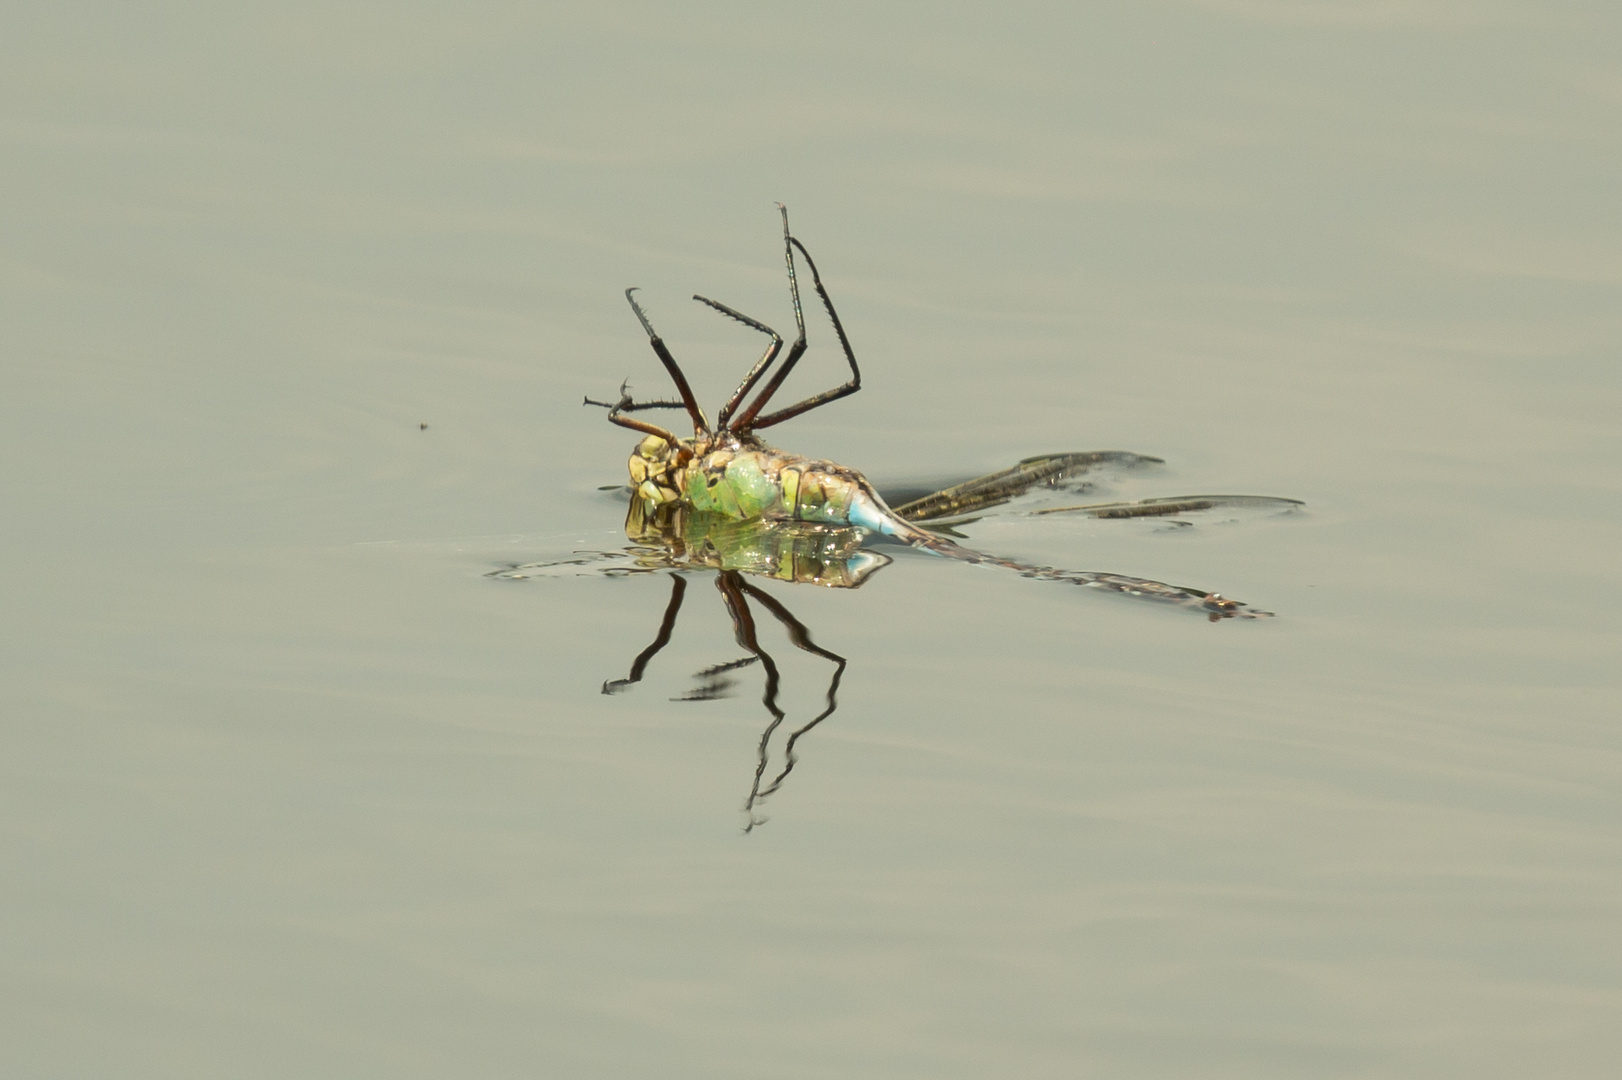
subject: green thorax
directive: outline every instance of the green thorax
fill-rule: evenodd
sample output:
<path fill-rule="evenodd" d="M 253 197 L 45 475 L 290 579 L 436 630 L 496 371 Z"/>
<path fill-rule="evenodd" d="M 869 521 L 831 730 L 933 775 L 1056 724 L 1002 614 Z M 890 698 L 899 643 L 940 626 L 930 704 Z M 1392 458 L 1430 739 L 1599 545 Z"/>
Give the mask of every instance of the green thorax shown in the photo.
<path fill-rule="evenodd" d="M 685 440 L 674 446 L 656 437 L 645 439 L 631 459 L 631 477 L 647 509 L 675 502 L 695 512 L 732 520 L 803 521 L 833 524 L 852 524 L 851 509 L 865 496 L 877 500 L 861 474 L 834 463 L 781 452 L 753 438 L 730 435 Z"/>

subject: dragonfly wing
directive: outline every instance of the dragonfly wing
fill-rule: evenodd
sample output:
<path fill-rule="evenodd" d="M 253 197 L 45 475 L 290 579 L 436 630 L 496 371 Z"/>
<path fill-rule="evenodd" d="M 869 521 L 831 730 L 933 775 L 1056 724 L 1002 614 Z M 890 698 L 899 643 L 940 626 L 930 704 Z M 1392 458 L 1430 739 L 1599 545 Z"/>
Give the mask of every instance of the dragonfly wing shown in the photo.
<path fill-rule="evenodd" d="M 1162 459 L 1123 451 L 1093 451 L 1049 454 L 1027 458 L 1010 468 L 968 480 L 925 494 L 895 490 L 882 494 L 898 515 L 914 523 L 943 522 L 965 523 L 965 519 L 1006 503 L 1036 489 L 1062 489 L 1075 486 L 1080 477 L 1105 467 L 1128 468 L 1161 463 Z"/>
<path fill-rule="evenodd" d="M 1195 496 L 1161 497 L 1133 501 L 1040 507 L 1028 511 L 1033 516 L 1056 514 L 1077 514 L 1103 519 L 1166 518 L 1192 513 L 1216 510 L 1258 511 L 1271 515 L 1293 512 L 1305 504 L 1300 500 L 1279 497 L 1240 495 L 1199 495 Z"/>

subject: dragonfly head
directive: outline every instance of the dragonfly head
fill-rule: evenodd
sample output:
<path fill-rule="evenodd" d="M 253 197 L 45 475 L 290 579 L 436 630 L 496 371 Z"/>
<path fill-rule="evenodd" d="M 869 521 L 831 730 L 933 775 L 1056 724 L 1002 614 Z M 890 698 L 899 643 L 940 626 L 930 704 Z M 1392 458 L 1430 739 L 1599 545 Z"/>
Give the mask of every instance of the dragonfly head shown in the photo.
<path fill-rule="evenodd" d="M 639 498 L 651 507 L 673 503 L 679 500 L 684 470 L 693 457 L 693 448 L 681 442 L 673 443 L 661 437 L 650 434 L 640 442 L 628 460 L 628 467 L 632 486 Z"/>

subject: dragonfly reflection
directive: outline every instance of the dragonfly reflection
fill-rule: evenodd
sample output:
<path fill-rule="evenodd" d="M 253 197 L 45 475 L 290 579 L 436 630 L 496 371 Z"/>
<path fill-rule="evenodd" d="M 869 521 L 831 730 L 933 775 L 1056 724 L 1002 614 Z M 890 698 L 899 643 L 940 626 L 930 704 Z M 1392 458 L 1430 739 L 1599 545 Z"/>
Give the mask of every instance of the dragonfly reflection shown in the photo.
<path fill-rule="evenodd" d="M 632 497 L 624 526 L 629 544 L 618 550 L 572 552 L 566 557 L 514 565 L 492 572 L 491 578 L 518 580 L 582 575 L 671 577 L 670 595 L 653 641 L 633 658 L 627 676 L 602 683 L 602 694 L 626 693 L 642 681 L 651 662 L 671 641 L 691 577 L 712 573 L 744 658 L 709 665 L 694 674 L 698 687 L 672 700 L 706 703 L 729 695 L 742 671 L 758 666 L 765 676 L 761 700 L 768 719 L 758 741 L 755 767 L 744 806 L 747 832 L 765 820 L 759 813 L 762 802 L 778 791 L 797 763 L 797 742 L 835 713 L 847 658 L 816 643 L 808 627 L 756 580 L 849 589 L 859 587 L 894 560 L 869 545 L 880 539 L 856 526 L 798 521 L 739 521 L 718 515 L 695 513 L 679 504 L 652 505 Z M 1076 504 L 1075 495 L 1094 490 L 1091 476 L 1100 469 L 1129 469 L 1159 462 L 1146 456 L 1107 451 L 1044 455 L 991 474 L 943 487 L 887 488 L 884 494 L 914 520 L 948 536 L 992 514 L 1079 515 L 1108 520 L 1147 519 L 1188 527 L 1198 515 L 1289 512 L 1299 505 L 1295 500 L 1253 496 L 1203 496 Z M 833 665 L 820 710 L 781 739 L 781 764 L 768 780 L 775 741 L 788 717 L 780 702 L 783 671 L 763 644 L 755 613 L 757 605 L 782 625 L 792 646 Z M 1267 615 L 1248 608 L 1211 605 L 1209 591 L 1113 573 L 1059 570 L 975 552 L 978 559 L 1036 579 L 1064 582 L 1196 610 L 1213 620 Z"/>

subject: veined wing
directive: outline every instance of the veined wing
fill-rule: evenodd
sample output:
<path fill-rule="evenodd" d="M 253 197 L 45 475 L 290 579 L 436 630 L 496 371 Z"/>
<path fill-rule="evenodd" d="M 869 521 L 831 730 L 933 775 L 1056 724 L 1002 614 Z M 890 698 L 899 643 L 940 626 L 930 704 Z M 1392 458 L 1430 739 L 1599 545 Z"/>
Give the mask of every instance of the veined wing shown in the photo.
<path fill-rule="evenodd" d="M 938 490 L 896 487 L 883 489 L 881 493 L 894 511 L 907 520 L 919 523 L 965 518 L 1007 503 L 1035 490 L 1073 490 L 1086 484 L 1082 477 L 1107 467 L 1130 468 L 1162 463 L 1162 459 L 1123 451 L 1093 451 L 1047 454 L 1023 459 L 1013 467 L 957 483 Z"/>
<path fill-rule="evenodd" d="M 937 535 L 934 542 L 919 540 L 916 545 L 965 561 L 1003 566 L 1026 577 L 1079 585 L 1172 604 L 1204 612 L 1211 620 L 1268 618 L 1271 614 L 1211 591 L 1115 573 L 1069 570 L 1026 563 L 957 544 L 945 537 L 964 537 L 952 527 L 966 525 L 990 513 L 1035 515 L 1080 514 L 1096 518 L 1172 519 L 1177 525 L 1191 525 L 1181 515 L 1225 509 L 1281 513 L 1303 506 L 1299 500 L 1260 496 L 1230 495 L 1165 497 L 1129 502 L 1076 503 L 1073 496 L 1077 488 L 1091 489 L 1092 481 L 1076 479 L 1104 466 L 1128 467 L 1159 463 L 1160 459 L 1117 451 L 1084 453 L 1052 454 L 1026 459 L 1016 466 L 908 500 L 897 500 L 896 513 Z"/>
<path fill-rule="evenodd" d="M 1120 451 L 1100 451 L 1043 455 L 1023 460 L 1016 466 L 921 495 L 917 489 L 897 489 L 892 507 L 900 516 L 938 532 L 955 535 L 954 528 L 993 514 L 1076 515 L 1102 519 L 1172 519 L 1174 524 L 1187 525 L 1189 516 L 1214 511 L 1234 511 L 1246 516 L 1286 514 L 1304 505 L 1299 499 L 1251 495 L 1195 495 L 1108 502 L 1076 502 L 1074 495 L 1094 489 L 1093 476 L 1160 463 L 1162 459 Z"/>
<path fill-rule="evenodd" d="M 1286 513 L 1304 505 L 1302 500 L 1280 497 L 1241 495 L 1202 495 L 1152 498 L 1135 501 L 1042 507 L 1027 511 L 1033 515 L 1072 513 L 1106 519 L 1163 517 L 1216 509 L 1238 509 L 1270 511 L 1274 513 Z"/>

